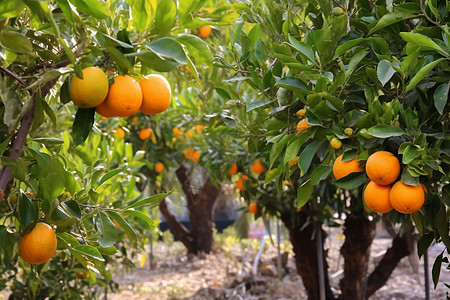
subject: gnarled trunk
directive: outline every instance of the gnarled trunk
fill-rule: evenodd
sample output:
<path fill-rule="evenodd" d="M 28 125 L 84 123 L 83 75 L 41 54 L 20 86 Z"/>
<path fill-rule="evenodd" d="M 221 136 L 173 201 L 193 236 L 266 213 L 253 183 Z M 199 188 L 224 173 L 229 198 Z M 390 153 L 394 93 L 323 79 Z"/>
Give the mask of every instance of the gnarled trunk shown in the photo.
<path fill-rule="evenodd" d="M 160 211 L 169 226 L 178 238 L 186 247 L 189 254 L 210 253 L 214 246 L 213 233 L 212 229 L 214 225 L 213 218 L 213 210 L 215 202 L 219 193 L 219 189 L 215 187 L 210 178 L 207 179 L 197 194 L 194 194 L 187 173 L 187 169 L 182 165 L 176 170 L 176 174 L 182 186 L 183 191 L 186 197 L 190 220 L 190 230 L 183 226 L 168 209 L 164 198 L 160 203 Z"/>

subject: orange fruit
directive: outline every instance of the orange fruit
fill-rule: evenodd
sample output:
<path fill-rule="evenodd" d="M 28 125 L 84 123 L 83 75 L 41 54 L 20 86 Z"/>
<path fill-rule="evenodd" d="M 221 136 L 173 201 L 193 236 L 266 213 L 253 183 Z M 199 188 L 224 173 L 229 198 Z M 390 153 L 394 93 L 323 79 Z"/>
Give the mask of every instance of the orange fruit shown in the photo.
<path fill-rule="evenodd" d="M 250 203 L 248 207 L 248 209 L 249 213 L 256 214 L 257 210 L 257 204 L 255 203 Z"/>
<path fill-rule="evenodd" d="M 125 136 L 125 131 L 121 128 L 120 127 L 116 129 L 115 135 L 120 138 L 124 138 Z"/>
<path fill-rule="evenodd" d="M 191 158 L 193 162 L 198 162 L 200 158 L 200 150 L 195 150 L 192 155 L 192 158 Z"/>
<path fill-rule="evenodd" d="M 188 138 L 192 138 L 193 136 L 192 132 L 191 131 L 187 131 L 186 133 L 186 137 Z"/>
<path fill-rule="evenodd" d="M 352 136 L 353 132 L 353 129 L 348 127 L 349 128 L 345 128 L 344 131 L 344 133 L 348 136 Z"/>
<path fill-rule="evenodd" d="M 390 202 L 389 195 L 392 186 L 386 185 L 379 185 L 372 181 L 371 180 L 364 190 L 364 200 L 367 206 L 373 211 L 380 213 L 386 213 L 392 210 L 392 206 Z"/>
<path fill-rule="evenodd" d="M 94 67 L 89 67 L 82 70 L 83 80 L 76 76 L 72 79 L 69 90 L 70 96 L 75 105 L 81 108 L 90 108 L 95 107 L 101 104 L 105 99 L 108 93 L 109 86 L 108 79 L 105 73 L 100 68 Z"/>
<path fill-rule="evenodd" d="M 244 189 L 244 183 L 242 179 L 239 179 L 236 183 L 236 187 L 238 190 L 243 191 Z"/>
<path fill-rule="evenodd" d="M 366 163 L 366 172 L 368 177 L 373 181 L 378 184 L 384 185 L 388 185 L 394 182 L 398 177 L 400 173 L 400 165 L 399 161 L 391 152 L 383 151 L 377 151 L 371 155 L 368 159 Z"/>
<path fill-rule="evenodd" d="M 114 83 L 110 86 L 108 94 L 104 102 L 97 107 L 97 112 L 106 117 L 109 115 L 121 117 L 128 117 L 138 112 L 141 106 L 143 97 L 140 85 L 135 79 L 127 75 L 119 75 L 114 78 Z M 105 115 L 101 114 L 105 112 Z"/>
<path fill-rule="evenodd" d="M 143 128 L 145 129 L 141 129 L 139 133 L 139 137 L 141 140 L 145 140 L 149 138 L 150 138 L 150 137 L 152 133 L 152 131 L 148 128 Z"/>
<path fill-rule="evenodd" d="M 193 150 L 195 149 L 189 148 L 188 148 L 183 151 L 184 153 L 185 158 L 190 159 L 192 159 L 192 157 L 195 151 Z"/>
<path fill-rule="evenodd" d="M 142 105 L 140 108 L 141 111 L 146 114 L 156 114 L 161 112 L 165 110 L 169 107 L 171 100 L 171 90 L 170 85 L 166 78 L 161 75 L 157 74 L 146 75 L 141 81 L 140 79 L 139 84 L 142 90 L 143 98 Z"/>
<path fill-rule="evenodd" d="M 260 174 L 264 172 L 265 171 L 265 167 L 261 164 L 260 160 L 255 161 L 252 165 L 252 171 L 257 174 Z"/>
<path fill-rule="evenodd" d="M 342 142 L 338 139 L 334 137 L 334 138 L 331 139 L 330 143 L 333 149 L 337 149 L 336 150 L 341 148 L 342 144 Z"/>
<path fill-rule="evenodd" d="M 155 164 L 154 168 L 157 173 L 162 173 L 164 169 L 164 165 L 160 162 L 159 162 Z"/>
<path fill-rule="evenodd" d="M 131 121 L 133 123 L 134 123 L 138 122 L 139 118 L 138 116 L 134 116 Z"/>
<path fill-rule="evenodd" d="M 102 115 L 101 120 L 102 121 L 106 121 L 109 119 L 107 117 L 103 117 Z"/>
<path fill-rule="evenodd" d="M 297 133 L 304 132 L 304 131 L 308 131 L 311 127 L 311 125 L 309 125 L 306 119 L 302 119 L 304 120 L 300 120 L 297 125 L 296 129 Z"/>
<path fill-rule="evenodd" d="M 56 235 L 52 227 L 45 223 L 40 222 L 29 232 L 24 235 L 20 241 L 19 252 L 20 257 L 25 261 L 32 264 L 40 264 L 48 261 L 55 254 L 57 245 L 57 240 Z"/>
<path fill-rule="evenodd" d="M 393 208 L 399 212 L 407 214 L 411 214 L 419 210 L 423 205 L 425 201 L 425 196 L 424 189 L 420 186 L 413 186 L 407 185 L 400 181 L 397 181 L 392 187 L 390 193 L 390 201 Z"/>
<path fill-rule="evenodd" d="M 238 169 L 237 163 L 236 162 L 232 164 L 230 168 L 228 173 L 229 175 L 233 175 L 237 173 Z"/>
<path fill-rule="evenodd" d="M 174 135 L 178 137 L 179 136 L 182 134 L 179 128 L 177 127 L 173 127 L 172 131 Z"/>
<path fill-rule="evenodd" d="M 198 123 L 195 127 L 195 130 L 197 134 L 203 129 L 203 126 L 199 124 Z"/>
<path fill-rule="evenodd" d="M 290 181 L 288 180 L 284 180 L 283 183 L 287 185 L 290 185 Z"/>
<path fill-rule="evenodd" d="M 199 29 L 199 33 L 201 37 L 205 38 L 209 36 L 211 34 L 212 28 L 210 25 L 204 25 L 206 26 L 201 26 Z"/>
<path fill-rule="evenodd" d="M 96 113 L 100 114 L 102 117 L 102 121 L 104 117 L 106 121 L 108 118 L 117 117 L 110 109 L 106 106 L 105 101 L 96 107 Z"/>
<path fill-rule="evenodd" d="M 306 114 L 306 109 L 301 109 L 297 111 L 296 114 L 297 116 L 302 117 Z"/>
<path fill-rule="evenodd" d="M 364 169 L 360 167 L 360 165 L 358 161 L 357 160 L 357 155 L 353 160 L 347 161 L 342 161 L 343 154 L 341 154 L 341 155 L 337 157 L 333 165 L 333 174 L 336 179 L 337 180 L 346 176 L 350 174 L 351 173 L 364 171 Z"/>
<path fill-rule="evenodd" d="M 245 181 L 249 180 L 249 177 L 246 175 L 242 175 L 241 178 L 244 182 Z"/>
<path fill-rule="evenodd" d="M 289 161 L 288 163 L 290 167 L 291 167 L 297 164 L 299 159 L 299 157 L 297 156 L 295 157 L 290 160 Z"/>

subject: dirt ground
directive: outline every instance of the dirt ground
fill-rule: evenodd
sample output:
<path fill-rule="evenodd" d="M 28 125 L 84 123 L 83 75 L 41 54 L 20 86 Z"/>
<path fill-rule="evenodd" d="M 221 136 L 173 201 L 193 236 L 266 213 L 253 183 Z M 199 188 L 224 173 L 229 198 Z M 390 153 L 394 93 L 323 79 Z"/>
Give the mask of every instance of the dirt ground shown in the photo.
<path fill-rule="evenodd" d="M 277 255 L 276 247 L 268 243 L 261 257 L 257 276 L 252 276 L 252 265 L 258 249 L 258 242 L 254 240 L 246 242 L 227 241 L 226 238 L 218 242 L 219 246 L 215 254 L 208 255 L 201 259 L 197 258 L 188 258 L 184 253 L 184 248 L 180 242 L 172 242 L 168 244 L 160 242 L 154 247 L 154 254 L 156 265 L 151 270 L 148 260 L 143 268 L 139 268 L 128 274 L 116 274 L 115 280 L 119 285 L 119 290 L 114 293 L 108 295 L 108 299 L 116 300 L 133 299 L 244 299 L 248 300 L 259 299 L 307 299 L 302 282 L 295 269 L 293 254 L 287 241 L 281 245 L 282 250 L 288 252 L 287 264 L 283 271 L 282 279 L 278 280 L 275 259 Z M 414 300 L 425 299 L 423 257 L 419 262 L 419 274 L 415 274 L 409 258 L 404 258 L 391 276 L 387 284 L 376 292 L 370 299 L 375 300 Z M 333 234 L 326 246 L 328 251 L 329 272 L 333 289 L 338 294 L 339 281 L 342 275 L 342 268 L 343 260 L 339 253 L 339 249 L 343 242 L 343 236 L 339 234 Z M 446 299 L 447 288 L 443 283 L 450 283 L 450 272 L 442 267 L 440 281 L 435 291 L 431 278 L 431 270 L 435 257 L 442 252 L 443 246 L 436 245 L 429 249 L 430 273 L 430 300 Z M 391 244 L 391 238 L 378 237 L 374 241 L 371 250 L 372 257 L 369 269 L 371 271 L 384 252 Z"/>

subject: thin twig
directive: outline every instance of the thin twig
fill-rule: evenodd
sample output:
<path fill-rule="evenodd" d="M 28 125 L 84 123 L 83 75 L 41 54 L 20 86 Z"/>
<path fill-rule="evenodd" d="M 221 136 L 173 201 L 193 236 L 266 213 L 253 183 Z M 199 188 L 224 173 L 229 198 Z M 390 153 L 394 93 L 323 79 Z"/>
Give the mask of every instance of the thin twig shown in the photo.
<path fill-rule="evenodd" d="M 16 74 L 4 67 L 0 66 L 0 71 L 4 73 L 8 76 L 14 79 L 22 85 L 26 87 L 27 85 L 23 79 Z"/>
<path fill-rule="evenodd" d="M 420 0 L 420 8 L 422 13 L 427 20 L 431 23 L 437 26 L 442 29 L 441 25 L 430 18 L 427 14 L 424 7 L 423 0 Z"/>

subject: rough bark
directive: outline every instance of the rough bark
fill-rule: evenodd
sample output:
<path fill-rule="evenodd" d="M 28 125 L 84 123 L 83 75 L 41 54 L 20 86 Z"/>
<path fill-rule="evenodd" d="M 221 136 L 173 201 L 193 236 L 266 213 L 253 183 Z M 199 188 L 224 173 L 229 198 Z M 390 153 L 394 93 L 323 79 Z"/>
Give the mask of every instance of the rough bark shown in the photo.
<path fill-rule="evenodd" d="M 160 203 L 160 209 L 162 214 L 168 225 L 186 247 L 189 254 L 210 253 L 214 246 L 213 233 L 212 229 L 214 225 L 213 218 L 213 210 L 215 202 L 219 194 L 219 189 L 215 187 L 211 180 L 207 179 L 197 194 L 193 192 L 186 167 L 182 165 L 176 171 L 176 175 L 182 186 L 182 188 L 187 200 L 187 207 L 189 211 L 190 223 L 190 230 L 188 231 L 170 212 L 167 208 L 165 200 Z"/>
<path fill-rule="evenodd" d="M 409 255 L 411 251 L 412 230 L 408 229 L 401 236 L 397 235 L 393 240 L 392 245 L 387 251 L 377 266 L 374 270 L 369 276 L 367 281 L 366 300 L 380 288 L 384 285 L 402 258 Z"/>
<path fill-rule="evenodd" d="M 344 259 L 344 277 L 340 280 L 341 294 L 341 299 L 361 300 L 365 299 L 367 280 L 368 266 L 370 255 L 370 247 L 373 241 L 374 235 L 375 224 L 364 216 L 361 206 L 361 211 L 359 211 L 354 215 L 346 217 L 344 231 L 345 241 L 341 249 L 341 253 Z"/>
<path fill-rule="evenodd" d="M 304 227 L 304 226 L 307 221 L 307 215 L 302 212 L 297 213 L 289 211 L 284 211 L 281 215 L 281 219 L 289 231 L 289 235 L 293 248 L 297 272 L 301 277 L 307 293 L 309 300 L 319 300 L 320 296 L 317 243 L 312 237 L 318 235 L 314 235 L 314 224 L 312 223 Z M 326 299 L 335 299 L 330 287 L 328 273 L 328 265 L 324 256 L 323 260 L 324 264 L 325 284 L 325 293 Z M 323 231 L 322 238 L 325 239 L 326 234 Z"/>

